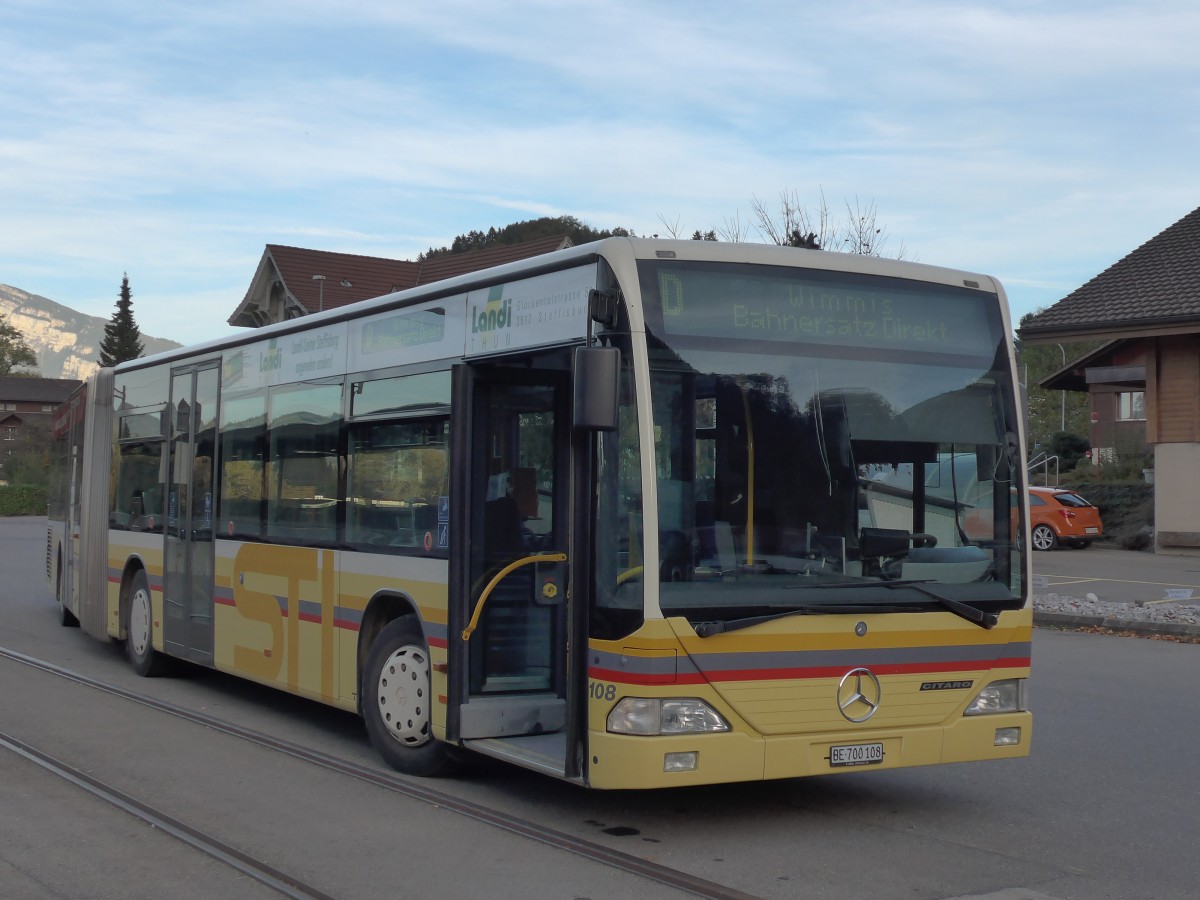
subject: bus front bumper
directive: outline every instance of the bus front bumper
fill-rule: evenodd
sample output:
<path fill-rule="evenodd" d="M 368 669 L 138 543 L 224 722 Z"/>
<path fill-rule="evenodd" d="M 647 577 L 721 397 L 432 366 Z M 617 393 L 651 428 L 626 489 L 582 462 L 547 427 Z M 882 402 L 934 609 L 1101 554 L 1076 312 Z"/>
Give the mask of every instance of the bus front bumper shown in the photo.
<path fill-rule="evenodd" d="M 952 725 L 876 730 L 862 728 L 852 731 L 808 735 L 764 736 L 741 733 L 641 737 L 589 732 L 588 782 L 591 787 L 603 789 L 637 789 L 779 779 L 971 761 L 1027 757 L 1032 735 L 1032 716 L 1028 711 L 963 717 Z"/>

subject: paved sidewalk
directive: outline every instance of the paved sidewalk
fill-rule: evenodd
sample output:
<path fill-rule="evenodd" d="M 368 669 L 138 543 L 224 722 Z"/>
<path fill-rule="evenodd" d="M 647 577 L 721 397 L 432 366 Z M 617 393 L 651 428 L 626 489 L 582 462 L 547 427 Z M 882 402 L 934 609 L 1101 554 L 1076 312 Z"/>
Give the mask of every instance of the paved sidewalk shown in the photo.
<path fill-rule="evenodd" d="M 1063 549 L 1033 554 L 1034 624 L 1056 627 L 1079 628 L 1091 627 L 1149 635 L 1200 639 L 1200 556 L 1180 556 L 1123 550 L 1099 545 L 1083 550 Z"/>

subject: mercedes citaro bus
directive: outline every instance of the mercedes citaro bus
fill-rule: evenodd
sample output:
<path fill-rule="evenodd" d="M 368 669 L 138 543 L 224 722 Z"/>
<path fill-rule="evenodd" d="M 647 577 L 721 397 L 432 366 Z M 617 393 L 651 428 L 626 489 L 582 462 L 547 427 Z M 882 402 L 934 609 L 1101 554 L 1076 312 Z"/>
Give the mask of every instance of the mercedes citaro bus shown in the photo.
<path fill-rule="evenodd" d="M 1032 624 L 1025 497 L 1022 429 L 1007 307 L 1002 287 L 988 276 L 863 256 L 749 244 L 613 238 L 99 370 L 58 413 L 47 565 L 65 619 L 99 638 L 123 641 L 135 670 L 151 675 L 176 657 L 359 713 L 374 746 L 395 769 L 424 776 L 446 771 L 451 748 L 464 748 L 595 788 L 640 788 L 781 778 L 1027 755 L 1032 721 L 1026 702 Z"/>

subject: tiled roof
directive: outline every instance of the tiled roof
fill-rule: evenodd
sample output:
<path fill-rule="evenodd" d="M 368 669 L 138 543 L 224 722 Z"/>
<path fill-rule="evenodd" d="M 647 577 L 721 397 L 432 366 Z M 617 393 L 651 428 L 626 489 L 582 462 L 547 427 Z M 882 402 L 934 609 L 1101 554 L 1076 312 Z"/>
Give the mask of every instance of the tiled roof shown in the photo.
<path fill-rule="evenodd" d="M 288 291 L 309 313 L 336 308 L 351 303 L 527 258 L 571 246 L 569 238 L 558 236 L 538 240 L 436 257 L 420 263 L 267 244 L 267 249 Z M 323 288 L 313 275 L 325 275 Z"/>
<path fill-rule="evenodd" d="M 334 308 L 416 286 L 421 264 L 405 261 L 268 244 L 266 249 L 289 293 L 310 313 Z M 313 275 L 324 275 L 324 281 L 314 280 Z"/>
<path fill-rule="evenodd" d="M 1198 208 L 1047 309 L 1029 318 L 1020 330 L 1022 338 L 1164 325 L 1200 324 L 1200 212 Z"/>
<path fill-rule="evenodd" d="M 67 398 L 82 382 L 75 380 L 2 376 L 0 380 L 0 398 L 7 402 L 15 402 L 22 401 L 57 405 Z"/>
<path fill-rule="evenodd" d="M 526 259 L 572 246 L 571 240 L 564 236 L 556 236 L 515 244 L 501 245 L 481 250 L 432 257 L 421 264 L 418 284 L 426 284 L 491 267 Z"/>

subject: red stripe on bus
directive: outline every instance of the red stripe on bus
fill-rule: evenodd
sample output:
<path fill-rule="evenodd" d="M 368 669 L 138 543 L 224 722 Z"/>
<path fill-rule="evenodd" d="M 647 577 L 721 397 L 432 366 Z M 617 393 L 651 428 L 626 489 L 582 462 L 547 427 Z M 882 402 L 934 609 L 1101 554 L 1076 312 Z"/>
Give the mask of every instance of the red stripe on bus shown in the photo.
<path fill-rule="evenodd" d="M 658 674 L 641 675 L 594 667 L 589 668 L 589 677 L 598 680 L 637 685 L 690 684 L 778 680 L 791 680 L 840 677 L 850 670 L 847 666 L 807 668 L 771 668 L 740 670 L 722 670 L 705 673 L 687 673 L 677 676 Z M 978 661 L 875 665 L 869 668 L 877 675 L 893 675 L 950 672 L 968 672 L 998 668 L 1025 668 L 1030 666 L 1030 657 L 1000 658 L 981 665 Z"/>

